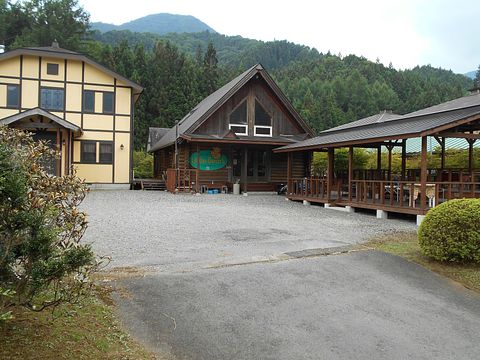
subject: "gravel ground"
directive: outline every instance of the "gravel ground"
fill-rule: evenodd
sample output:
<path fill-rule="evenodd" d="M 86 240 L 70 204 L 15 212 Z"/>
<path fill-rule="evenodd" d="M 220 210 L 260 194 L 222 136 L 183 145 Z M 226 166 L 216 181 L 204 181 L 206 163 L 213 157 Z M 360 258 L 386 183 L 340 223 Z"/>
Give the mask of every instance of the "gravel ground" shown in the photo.
<path fill-rule="evenodd" d="M 96 191 L 90 192 L 81 207 L 89 214 L 89 226 L 84 239 L 92 243 L 97 254 L 113 256 L 112 267 L 136 266 L 154 266 L 158 271 L 177 270 L 187 271 L 193 267 L 215 266 L 227 263 L 249 262 L 277 256 L 287 252 L 309 249 L 334 247 L 360 243 L 380 233 L 395 231 L 411 231 L 417 229 L 413 220 L 379 220 L 370 214 L 356 213 L 352 214 L 326 209 L 320 206 L 304 206 L 298 202 L 287 202 L 284 197 L 275 195 L 251 195 L 247 197 L 228 195 L 174 195 L 164 192 L 132 191 Z"/>

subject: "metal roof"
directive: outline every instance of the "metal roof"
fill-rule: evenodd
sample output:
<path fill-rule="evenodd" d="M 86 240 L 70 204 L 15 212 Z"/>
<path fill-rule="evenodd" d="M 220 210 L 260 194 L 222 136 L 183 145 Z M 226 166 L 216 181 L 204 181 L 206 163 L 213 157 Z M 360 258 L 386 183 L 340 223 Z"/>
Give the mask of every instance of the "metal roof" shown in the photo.
<path fill-rule="evenodd" d="M 48 47 L 33 47 L 19 48 L 0 54 L 0 61 L 6 60 L 21 55 L 42 56 L 46 57 L 66 59 L 82 61 L 98 69 L 123 82 L 128 86 L 132 87 L 134 95 L 137 95 L 136 98 L 142 93 L 143 87 L 135 82 L 111 70 L 86 56 L 82 54 L 54 46 Z"/>
<path fill-rule="evenodd" d="M 147 145 L 147 151 L 151 148 L 152 144 L 156 144 L 170 129 L 170 128 L 149 127 L 149 133 Z"/>
<path fill-rule="evenodd" d="M 386 121 L 397 119 L 403 115 L 396 114 L 385 110 L 377 114 L 364 118 L 345 124 L 323 131 L 323 132 L 327 132 L 340 130 L 347 129 L 359 126 L 374 124 L 382 123 Z"/>
<path fill-rule="evenodd" d="M 22 120 L 31 116 L 43 116 L 51 120 L 61 126 L 67 129 L 74 131 L 81 131 L 80 127 L 65 120 L 43 109 L 37 107 L 20 113 L 9 116 L 0 120 L 0 125 L 9 125 L 21 120 Z"/>
<path fill-rule="evenodd" d="M 261 64 L 256 64 L 204 99 L 187 114 L 178 124 L 178 136 L 185 134 L 191 134 L 205 121 L 242 87 L 257 74 L 261 75 L 270 87 L 279 98 L 283 104 L 307 133 L 313 136 L 313 132 L 296 111 L 283 93 L 266 71 Z M 177 137 L 177 132 L 174 125 L 166 135 L 161 138 L 159 142 L 154 145 L 149 151 L 152 152 L 174 144 Z"/>
<path fill-rule="evenodd" d="M 301 142 L 276 149 L 278 151 L 300 150 L 310 148 L 315 148 L 339 146 L 346 144 L 361 144 L 379 142 L 383 139 L 397 139 L 413 137 L 429 132 L 434 133 L 436 129 L 442 126 L 450 124 L 460 120 L 479 115 L 480 120 L 480 105 L 463 108 L 457 108 L 450 110 L 444 110 L 440 112 L 428 111 L 425 109 L 393 119 L 379 123 L 371 123 L 345 129 L 340 129 L 322 132 L 319 136 Z M 431 108 L 442 109 L 446 109 L 441 104 Z"/>

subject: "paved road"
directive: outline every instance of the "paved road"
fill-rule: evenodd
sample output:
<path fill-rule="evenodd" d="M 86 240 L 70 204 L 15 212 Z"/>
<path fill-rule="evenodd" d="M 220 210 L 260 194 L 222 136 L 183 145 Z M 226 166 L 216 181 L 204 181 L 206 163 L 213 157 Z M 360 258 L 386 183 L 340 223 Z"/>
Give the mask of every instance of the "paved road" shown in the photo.
<path fill-rule="evenodd" d="M 85 237 L 85 241 L 92 242 L 97 254 L 113 256 L 112 267 L 133 266 L 153 266 L 166 271 L 177 269 L 185 270 L 220 263 L 240 262 L 277 256 L 286 252 L 314 248 L 324 248 L 358 243 L 380 233 L 401 230 L 416 230 L 415 222 L 406 220 L 378 220 L 372 215 L 343 213 L 317 206 L 306 207 L 297 202 L 288 202 L 280 195 L 252 195 L 247 197 L 228 195 L 174 195 L 162 192 L 132 191 L 93 191 L 88 196 L 82 208 L 88 212 L 90 224 Z"/>
<path fill-rule="evenodd" d="M 266 264 L 256 264 L 197 271 L 187 273 L 153 274 L 143 278 L 127 279 L 118 283 L 131 294 L 126 297 L 116 296 L 125 323 L 132 333 L 160 353 L 168 353 L 175 359 L 370 359 L 478 359 L 480 352 L 480 297 L 465 290 L 416 265 L 393 256 L 372 251 L 363 251 L 354 253 L 284 261 Z"/>

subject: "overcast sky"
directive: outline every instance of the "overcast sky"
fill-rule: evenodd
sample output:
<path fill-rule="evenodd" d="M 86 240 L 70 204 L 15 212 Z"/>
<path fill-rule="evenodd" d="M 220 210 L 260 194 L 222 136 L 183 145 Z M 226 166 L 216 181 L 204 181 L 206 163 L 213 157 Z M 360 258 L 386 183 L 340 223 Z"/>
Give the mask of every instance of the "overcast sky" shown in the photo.
<path fill-rule="evenodd" d="M 176 14 L 193 15 L 209 25 L 219 33 L 263 40 L 286 40 L 316 48 L 321 52 L 362 55 L 374 61 L 378 58 L 387 65 L 391 62 L 395 68 L 410 68 L 418 64 L 429 64 L 462 73 L 477 69 L 480 62 L 480 0 L 406 0 L 402 1 L 374 0 L 333 0 L 329 1 L 313 0 L 276 0 L 265 1 L 245 0 L 236 2 L 211 0 L 80 0 L 80 4 L 91 14 L 91 20 L 119 24 L 150 14 L 165 12 Z"/>

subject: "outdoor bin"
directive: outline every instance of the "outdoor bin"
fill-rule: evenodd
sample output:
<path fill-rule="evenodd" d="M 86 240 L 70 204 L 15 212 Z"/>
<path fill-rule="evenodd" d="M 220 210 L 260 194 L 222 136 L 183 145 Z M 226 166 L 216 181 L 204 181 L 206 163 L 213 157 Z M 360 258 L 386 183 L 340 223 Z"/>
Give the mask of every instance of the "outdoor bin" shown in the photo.
<path fill-rule="evenodd" d="M 233 194 L 236 195 L 240 195 L 240 185 L 239 183 L 235 183 L 234 185 L 233 183 Z"/>

